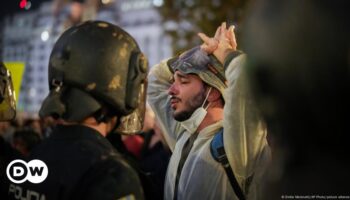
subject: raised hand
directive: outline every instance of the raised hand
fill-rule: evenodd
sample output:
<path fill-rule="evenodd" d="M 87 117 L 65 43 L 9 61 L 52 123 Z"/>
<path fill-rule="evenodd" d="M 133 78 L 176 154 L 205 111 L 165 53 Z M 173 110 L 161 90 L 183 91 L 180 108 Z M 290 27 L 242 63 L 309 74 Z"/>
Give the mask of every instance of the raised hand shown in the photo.
<path fill-rule="evenodd" d="M 218 28 L 216 32 L 214 37 L 211 38 L 206 35 L 203 33 L 198 33 L 198 36 L 202 39 L 204 43 L 201 45 L 201 49 L 202 49 L 209 54 L 214 54 L 215 57 L 222 63 L 223 63 L 227 55 L 230 51 L 235 51 L 237 47 L 236 39 L 235 37 L 234 30 L 234 26 L 230 26 L 227 30 L 226 25 L 226 23 L 224 22 Z"/>
<path fill-rule="evenodd" d="M 207 54 L 211 54 L 218 48 L 219 42 L 219 36 L 221 28 L 219 27 L 218 27 L 214 37 L 211 38 L 206 35 L 207 34 L 202 33 L 198 33 L 198 35 L 202 40 L 204 42 L 201 46 L 201 49 L 205 51 Z"/>

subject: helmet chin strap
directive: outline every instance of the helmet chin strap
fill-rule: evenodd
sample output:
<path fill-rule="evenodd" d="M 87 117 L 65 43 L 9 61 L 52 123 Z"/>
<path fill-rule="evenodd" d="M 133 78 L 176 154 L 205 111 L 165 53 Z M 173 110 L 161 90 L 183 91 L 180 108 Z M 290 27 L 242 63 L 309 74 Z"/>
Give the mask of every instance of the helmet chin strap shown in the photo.
<path fill-rule="evenodd" d="M 211 86 L 208 92 L 204 101 L 203 102 L 201 108 L 202 106 L 206 111 L 210 105 L 210 101 L 208 104 L 205 108 L 204 107 L 204 105 L 206 102 L 212 89 L 212 88 Z"/>
<path fill-rule="evenodd" d="M 107 133 L 107 135 L 112 133 L 115 132 L 121 123 L 121 117 L 117 116 L 115 117 L 117 117 L 116 122 L 112 129 Z"/>

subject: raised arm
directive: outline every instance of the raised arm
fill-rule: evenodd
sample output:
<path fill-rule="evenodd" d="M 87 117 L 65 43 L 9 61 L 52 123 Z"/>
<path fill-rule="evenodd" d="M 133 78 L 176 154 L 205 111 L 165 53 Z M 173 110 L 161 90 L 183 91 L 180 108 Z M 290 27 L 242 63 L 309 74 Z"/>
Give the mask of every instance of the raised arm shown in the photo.
<path fill-rule="evenodd" d="M 225 92 L 224 123 L 224 146 L 231 166 L 239 183 L 246 194 L 249 193 L 254 195 L 253 199 L 257 198 L 259 189 L 256 184 L 250 184 L 259 182 L 270 158 L 270 152 L 267 143 L 266 137 L 267 131 L 256 107 L 246 79 L 245 70 L 243 70 L 246 60 L 246 56 L 236 50 L 236 40 L 234 38 L 233 28 L 226 29 L 226 23 L 219 27 L 220 31 L 212 39 L 203 34 L 198 34 L 204 42 L 201 48 L 212 54 L 225 66 L 225 74 L 228 82 L 228 86 Z M 255 186 L 249 187 L 251 185 Z"/>
<path fill-rule="evenodd" d="M 166 141 L 172 151 L 174 149 L 177 135 L 175 135 L 179 132 L 180 126 L 178 122 L 174 120 L 173 116 L 170 114 L 172 113 L 170 105 L 170 99 L 168 94 L 168 90 L 172 83 L 173 75 L 169 68 L 167 64 L 167 60 L 163 60 L 162 62 L 152 67 L 152 68 L 148 76 L 148 81 L 149 81 L 147 94 L 148 102 L 152 108 L 155 113 L 156 117 L 158 120 Z"/>

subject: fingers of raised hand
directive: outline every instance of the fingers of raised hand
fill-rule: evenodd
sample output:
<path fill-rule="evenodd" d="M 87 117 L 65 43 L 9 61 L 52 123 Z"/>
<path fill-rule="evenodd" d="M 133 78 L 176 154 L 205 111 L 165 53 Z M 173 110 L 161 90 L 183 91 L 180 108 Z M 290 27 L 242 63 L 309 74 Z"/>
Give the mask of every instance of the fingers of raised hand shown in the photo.
<path fill-rule="evenodd" d="M 208 53 L 212 53 L 218 46 L 219 41 L 218 43 L 217 39 L 213 38 L 210 38 L 203 33 L 198 33 L 198 36 L 201 38 L 204 43 L 204 44 L 201 45 L 201 48 Z"/>
<path fill-rule="evenodd" d="M 210 41 L 210 39 L 206 34 L 202 33 L 198 33 L 198 35 L 204 43 L 209 43 Z"/>
<path fill-rule="evenodd" d="M 221 31 L 226 31 L 226 22 L 223 22 L 221 25 Z"/>
<path fill-rule="evenodd" d="M 223 22 L 220 27 L 219 40 L 224 40 L 226 37 L 227 30 L 226 27 L 226 22 Z"/>
<path fill-rule="evenodd" d="M 216 31 L 214 37 L 215 39 L 219 40 L 219 39 L 221 32 L 221 26 L 219 26 Z"/>
<path fill-rule="evenodd" d="M 235 27 L 232 25 L 231 25 L 228 30 L 226 34 L 227 34 L 226 37 L 227 37 L 229 41 L 231 46 L 235 49 L 236 49 L 237 45 L 235 36 L 234 29 Z"/>

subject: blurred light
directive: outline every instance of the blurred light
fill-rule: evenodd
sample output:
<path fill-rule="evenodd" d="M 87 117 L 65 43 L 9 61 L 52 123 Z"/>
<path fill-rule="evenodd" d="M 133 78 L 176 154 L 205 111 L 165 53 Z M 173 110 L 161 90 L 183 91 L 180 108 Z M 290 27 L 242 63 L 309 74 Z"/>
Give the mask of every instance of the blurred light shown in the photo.
<path fill-rule="evenodd" d="M 32 2 L 28 1 L 25 6 L 24 8 L 27 10 L 29 10 L 31 7 L 31 3 Z"/>
<path fill-rule="evenodd" d="M 27 0 L 21 0 L 19 5 L 21 9 L 25 8 L 27 4 Z"/>
<path fill-rule="evenodd" d="M 111 0 L 102 0 L 100 1 L 104 4 L 107 4 L 111 2 Z"/>
<path fill-rule="evenodd" d="M 159 7 L 163 5 L 164 1 L 162 0 L 153 0 L 153 5 L 157 7 Z"/>
<path fill-rule="evenodd" d="M 178 29 L 178 23 L 177 23 L 174 21 L 169 20 L 165 22 L 164 25 L 164 29 L 168 31 L 174 31 Z"/>
<path fill-rule="evenodd" d="M 185 3 L 188 7 L 191 7 L 195 5 L 195 4 L 194 0 L 186 0 Z"/>
<path fill-rule="evenodd" d="M 134 10 L 147 9 L 152 7 L 152 3 L 154 2 L 147 0 L 139 0 L 137 1 L 123 1 L 123 3 L 121 5 L 121 10 L 124 12 L 131 10 Z"/>
<path fill-rule="evenodd" d="M 43 31 L 41 34 L 41 40 L 45 42 L 46 41 L 49 39 L 49 32 L 47 31 Z"/>
<path fill-rule="evenodd" d="M 37 92 L 36 93 L 36 89 L 32 87 L 32 88 L 29 89 L 29 96 L 31 97 L 35 97 Z"/>
<path fill-rule="evenodd" d="M 212 5 L 215 7 L 219 7 L 221 4 L 220 0 L 212 0 Z"/>
<path fill-rule="evenodd" d="M 177 43 L 180 48 L 184 48 L 188 43 L 186 39 L 182 38 L 180 38 Z"/>
<path fill-rule="evenodd" d="M 215 15 L 215 14 L 211 12 L 207 12 L 206 15 L 207 19 L 212 20 L 214 20 L 216 16 Z"/>
<path fill-rule="evenodd" d="M 179 28 L 185 30 L 193 30 L 193 26 L 190 22 L 186 20 L 183 20 L 179 22 Z"/>

